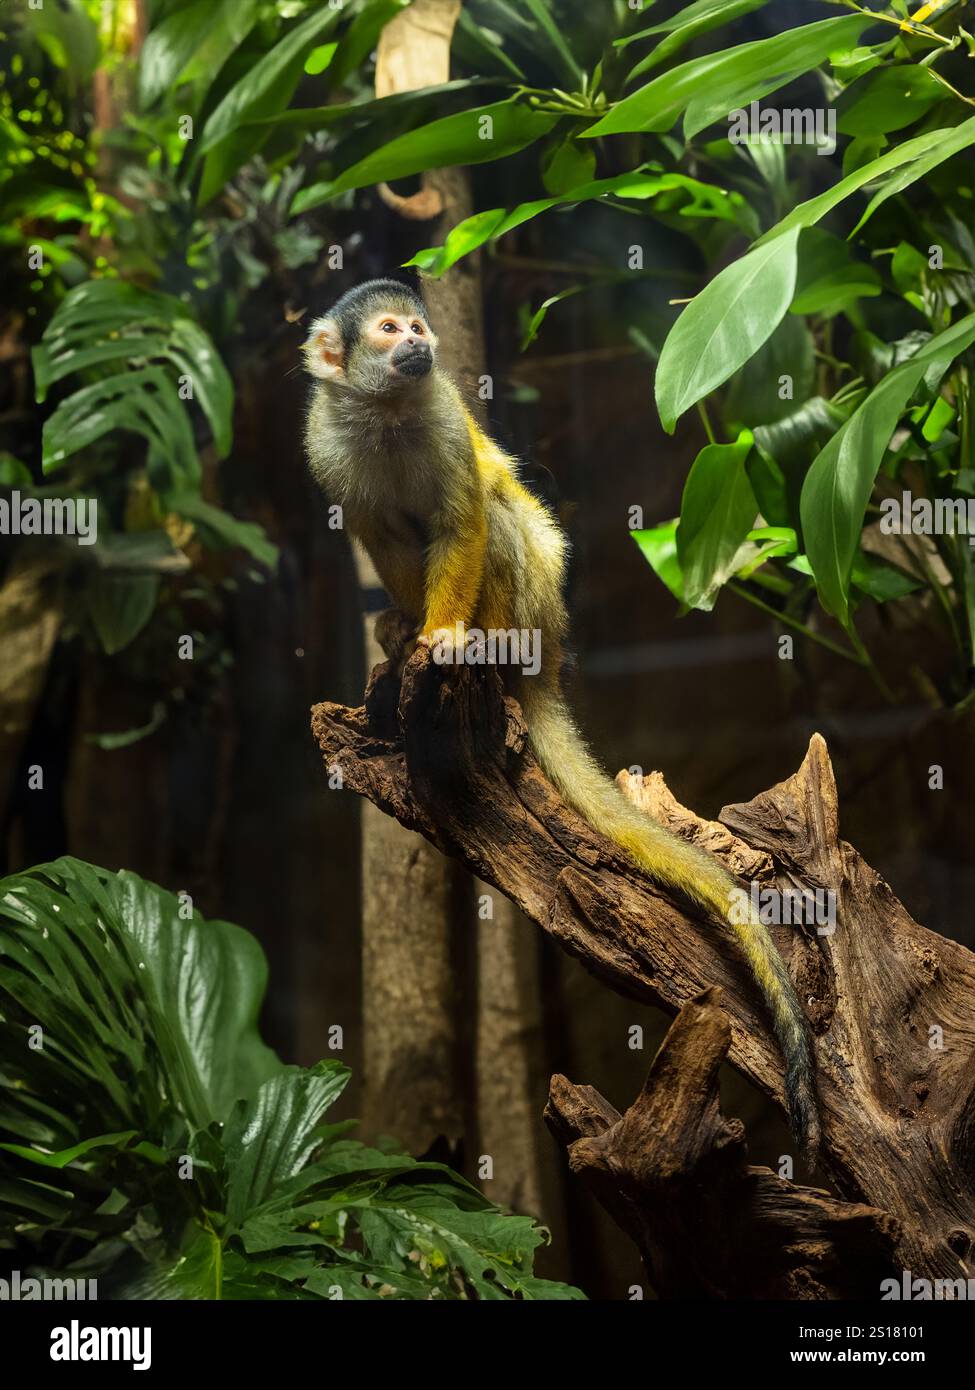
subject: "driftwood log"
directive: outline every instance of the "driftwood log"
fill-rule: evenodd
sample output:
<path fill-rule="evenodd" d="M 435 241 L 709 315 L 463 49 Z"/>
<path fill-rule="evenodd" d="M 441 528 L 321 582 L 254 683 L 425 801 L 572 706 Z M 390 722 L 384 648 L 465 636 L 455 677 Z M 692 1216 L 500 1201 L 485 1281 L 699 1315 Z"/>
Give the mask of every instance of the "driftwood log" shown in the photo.
<path fill-rule="evenodd" d="M 344 783 L 511 897 L 529 918 L 613 989 L 679 1015 L 652 1066 L 644 1091 L 623 1117 L 590 1088 L 553 1077 L 546 1119 L 568 1150 L 569 1162 L 641 1248 L 651 1282 L 661 1296 L 877 1298 L 884 1277 L 953 1280 L 975 1278 L 975 954 L 917 924 L 885 883 L 839 835 L 836 787 L 825 743 L 816 735 L 795 775 L 747 803 L 724 808 L 718 822 L 704 821 L 677 803 L 659 774 L 618 778 L 626 794 L 675 832 L 708 848 L 745 884 L 836 892 L 837 927 L 826 935 L 806 927 L 772 928 L 814 1029 L 823 1133 L 819 1170 L 834 1184 L 833 1196 L 747 1165 L 742 1124 L 720 1116 L 715 1073 L 723 1057 L 782 1107 L 782 1063 L 759 996 L 728 932 L 652 882 L 560 799 L 531 753 L 521 712 L 490 667 L 440 667 L 421 649 L 410 658 L 400 680 L 388 662 L 372 671 L 363 707 L 315 705 L 311 724 L 328 768 L 340 767 Z"/>

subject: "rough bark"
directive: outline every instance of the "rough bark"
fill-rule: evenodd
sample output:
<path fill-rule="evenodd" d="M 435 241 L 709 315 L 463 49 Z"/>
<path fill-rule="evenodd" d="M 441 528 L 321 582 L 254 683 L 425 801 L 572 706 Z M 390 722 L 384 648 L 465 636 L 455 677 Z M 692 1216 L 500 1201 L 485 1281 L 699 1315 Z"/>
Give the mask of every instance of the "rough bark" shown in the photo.
<path fill-rule="evenodd" d="M 822 936 L 803 927 L 774 930 L 816 1034 L 818 1087 L 824 1131 L 821 1165 L 843 1202 L 880 1214 L 820 1210 L 816 1219 L 830 1227 L 862 1218 L 880 1245 L 889 1240 L 889 1271 L 937 1280 L 970 1277 L 975 1213 L 975 955 L 915 923 L 884 881 L 839 837 L 837 793 L 824 741 L 815 735 L 799 772 L 750 802 L 725 808 L 718 822 L 704 821 L 675 802 L 658 773 L 638 784 L 621 774 L 622 788 L 677 833 L 710 849 L 737 877 L 766 886 L 833 890 L 837 896 L 838 929 Z M 718 986 L 730 1030 L 729 1062 L 782 1105 L 782 1065 L 761 1001 L 727 931 L 647 879 L 621 853 L 562 802 L 531 754 L 520 710 L 490 668 L 438 668 L 426 652 L 417 652 L 406 667 L 401 686 L 384 666 L 375 669 L 360 710 L 324 703 L 313 709 L 313 729 L 327 760 L 340 762 L 347 785 L 500 888 L 540 927 L 614 989 L 676 1012 L 710 986 Z M 796 1202 L 808 1211 L 809 1199 L 764 1183 L 763 1204 L 778 1207 L 776 1221 L 788 1228 Z M 821 1260 L 808 1278 L 829 1289 Z M 781 1266 L 768 1277 L 788 1285 L 789 1270 Z M 873 1264 L 861 1294 L 876 1293 Z"/>
<path fill-rule="evenodd" d="M 623 1117 L 590 1086 L 573 1086 L 562 1076 L 553 1077 L 545 1117 L 555 1137 L 567 1146 L 569 1165 L 639 1246 L 651 1284 L 660 1297 L 852 1299 L 879 1290 L 880 1281 L 890 1273 L 898 1231 L 897 1221 L 875 1207 L 838 1200 L 821 1190 L 795 1184 L 763 1167 L 748 1166 L 743 1125 L 721 1116 L 717 1074 L 730 1042 L 730 1022 L 719 1005 L 721 991 L 713 987 L 684 1006 L 659 1050 L 641 1094 Z"/>

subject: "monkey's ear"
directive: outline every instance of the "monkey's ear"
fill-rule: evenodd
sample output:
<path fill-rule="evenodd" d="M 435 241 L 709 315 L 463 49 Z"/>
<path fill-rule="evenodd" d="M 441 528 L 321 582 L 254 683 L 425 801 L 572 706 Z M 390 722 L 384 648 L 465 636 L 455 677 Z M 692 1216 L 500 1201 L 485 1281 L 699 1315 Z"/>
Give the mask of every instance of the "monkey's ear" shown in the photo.
<path fill-rule="evenodd" d="M 302 348 L 305 355 L 306 369 L 313 375 L 325 380 L 335 380 L 344 376 L 345 355 L 340 330 L 334 319 L 320 318 L 311 325 L 309 336 Z"/>

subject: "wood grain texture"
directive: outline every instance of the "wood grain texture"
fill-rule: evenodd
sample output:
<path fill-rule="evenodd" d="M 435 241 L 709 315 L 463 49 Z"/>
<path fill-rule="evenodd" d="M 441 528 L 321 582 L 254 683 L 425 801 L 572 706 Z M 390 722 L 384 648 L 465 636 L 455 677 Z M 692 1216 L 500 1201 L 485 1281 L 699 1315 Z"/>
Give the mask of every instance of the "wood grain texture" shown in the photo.
<path fill-rule="evenodd" d="M 717 823 L 703 820 L 674 800 L 660 775 L 619 778 L 624 791 L 676 833 L 708 848 L 738 877 L 776 888 L 830 889 L 836 893 L 838 925 L 828 936 L 800 926 L 772 929 L 813 1025 L 824 1137 L 820 1168 L 836 1187 L 831 1207 L 776 1178 L 759 1182 L 735 1159 L 724 1178 L 748 1198 L 749 1221 L 807 1236 L 812 1215 L 842 1245 L 839 1229 L 870 1231 L 869 1247 L 894 1276 L 904 1268 L 925 1279 L 971 1278 L 975 1202 L 975 955 L 915 922 L 887 885 L 839 835 L 836 785 L 824 740 L 816 734 L 797 773 L 749 802 L 724 808 Z M 407 663 L 401 684 L 386 665 L 373 670 L 362 709 L 320 703 L 312 712 L 313 729 L 327 762 L 340 762 L 346 784 L 510 896 L 532 921 L 615 990 L 675 1013 L 714 986 L 711 1005 L 727 1023 L 727 1060 L 782 1106 L 782 1064 L 755 987 L 727 931 L 651 882 L 615 847 L 562 802 L 530 753 L 521 712 L 490 668 L 441 668 L 422 650 Z M 680 1066 L 659 1067 L 654 1085 L 671 1091 L 673 1126 L 684 1105 L 686 1154 L 738 1144 L 735 1128 L 721 1140 L 713 1104 L 676 1095 Z M 800 1296 L 803 1286 L 852 1297 L 844 1277 L 826 1278 L 830 1257 L 808 1265 L 787 1264 L 767 1272 L 781 1296 Z M 862 1264 L 860 1296 L 876 1296 L 878 1263 L 872 1256 Z M 662 1227 L 655 1238 L 675 1257 L 682 1237 Z M 644 1231 L 630 1218 L 627 1227 L 648 1256 Z M 714 1062 L 715 1034 L 705 1029 L 704 1054 Z M 603 1101 L 608 1128 L 617 1124 Z"/>

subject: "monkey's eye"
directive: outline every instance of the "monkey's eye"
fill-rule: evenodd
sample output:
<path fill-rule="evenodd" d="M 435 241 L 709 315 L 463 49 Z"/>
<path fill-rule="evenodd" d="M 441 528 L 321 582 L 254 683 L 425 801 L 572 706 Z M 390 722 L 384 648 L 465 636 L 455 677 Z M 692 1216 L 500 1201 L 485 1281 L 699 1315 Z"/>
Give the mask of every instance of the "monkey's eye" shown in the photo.
<path fill-rule="evenodd" d="M 398 332 L 398 325 L 392 320 L 387 320 L 380 325 L 381 331 L 388 333 Z"/>
<path fill-rule="evenodd" d="M 411 332 L 420 335 L 422 335 L 424 331 L 423 325 L 418 322 L 414 322 L 411 326 Z"/>

